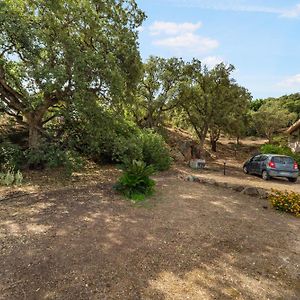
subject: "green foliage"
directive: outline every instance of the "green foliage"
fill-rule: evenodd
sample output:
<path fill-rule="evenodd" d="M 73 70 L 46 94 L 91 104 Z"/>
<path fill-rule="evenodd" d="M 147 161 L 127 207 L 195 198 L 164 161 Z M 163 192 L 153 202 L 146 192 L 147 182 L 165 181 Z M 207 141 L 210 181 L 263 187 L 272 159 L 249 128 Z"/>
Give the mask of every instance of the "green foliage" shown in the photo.
<path fill-rule="evenodd" d="M 161 171 L 169 169 L 172 162 L 169 151 L 161 135 L 151 130 L 144 130 L 141 134 L 143 161 L 148 165 L 153 165 L 156 170 Z"/>
<path fill-rule="evenodd" d="M 212 144 L 215 144 L 220 135 L 221 131 L 226 132 L 240 136 L 243 134 L 242 126 L 244 121 L 243 115 L 247 112 L 249 103 L 251 96 L 247 90 L 237 85 L 231 77 L 234 67 L 231 65 L 226 65 L 222 63 L 210 70 L 203 66 L 199 60 L 194 59 L 192 62 L 185 65 L 185 78 L 180 85 L 178 95 L 179 99 L 179 103 L 182 109 L 182 113 L 193 128 L 199 139 L 201 149 L 203 149 L 204 143 L 208 132 L 210 133 Z"/>
<path fill-rule="evenodd" d="M 114 143 L 113 154 L 113 160 L 120 163 L 127 164 L 135 160 L 140 160 L 144 161 L 148 165 L 152 165 L 157 171 L 161 171 L 166 170 L 170 167 L 172 160 L 170 156 L 168 148 L 161 135 L 150 129 L 143 130 L 138 130 L 134 136 L 125 137 L 119 136 Z"/>
<path fill-rule="evenodd" d="M 39 169 L 48 168 L 54 168 L 63 167 L 68 175 L 71 175 L 73 171 L 79 170 L 82 166 L 83 162 L 79 154 L 71 150 L 62 149 L 56 144 L 42 143 L 39 148 L 33 149 L 28 149 L 25 153 L 26 162 L 29 168 Z"/>
<path fill-rule="evenodd" d="M 0 170 L 6 171 L 11 169 L 15 169 L 16 170 L 20 169 L 24 161 L 24 156 L 22 151 L 19 146 L 8 141 L 3 141 L 5 142 L 0 143 Z"/>
<path fill-rule="evenodd" d="M 264 99 L 257 99 L 252 101 L 251 101 L 250 105 L 250 109 L 255 112 L 259 110 L 259 108 L 268 100 Z"/>
<path fill-rule="evenodd" d="M 279 102 L 267 102 L 262 105 L 256 113 L 255 111 L 252 115 L 253 119 L 257 132 L 268 138 L 270 143 L 272 142 L 273 136 L 278 130 L 284 128 L 290 124 L 295 120 L 296 116 L 294 113 L 290 113 L 287 109 L 281 107 Z"/>
<path fill-rule="evenodd" d="M 0 174 L 0 185 L 10 186 L 14 184 L 19 185 L 21 185 L 23 180 L 23 176 L 21 172 L 19 170 L 16 172 L 12 169 L 10 169 L 5 172 L 1 173 Z"/>
<path fill-rule="evenodd" d="M 23 181 L 23 175 L 20 171 L 19 169 L 15 174 L 15 184 L 17 185 L 21 185 Z"/>
<path fill-rule="evenodd" d="M 278 145 L 270 144 L 263 144 L 260 149 L 261 153 L 266 154 L 274 154 L 285 155 L 289 155 L 289 156 L 293 154 L 293 153 L 289 147 L 282 146 Z"/>
<path fill-rule="evenodd" d="M 127 164 L 133 161 L 134 160 L 143 160 L 143 147 L 142 142 L 140 138 L 140 136 L 134 135 L 127 137 L 121 136 L 117 136 L 115 140 L 113 141 L 113 145 L 112 160 L 120 163 Z"/>
<path fill-rule="evenodd" d="M 0 5 L 0 47 L 1 51 L 0 64 L 0 107 L 19 120 L 20 116 L 29 127 L 29 142 L 31 149 L 39 145 L 39 138 L 43 125 L 57 115 L 57 106 L 65 105 L 65 110 L 78 99 L 95 107 L 100 103 L 107 106 L 127 102 L 136 86 L 141 74 L 141 61 L 137 43 L 138 35 L 138 28 L 146 17 L 134 0 L 108 1 L 83 0 L 79 1 L 69 0 L 55 1 L 33 0 L 1 0 Z"/>
<path fill-rule="evenodd" d="M 142 160 L 148 164 L 152 164 L 158 170 L 166 170 L 170 165 L 171 161 L 168 149 L 162 137 L 157 133 L 152 130 L 138 128 L 134 123 L 121 117 L 110 111 L 98 107 L 97 110 L 90 110 L 86 107 L 84 111 L 74 113 L 68 117 L 65 128 L 66 134 L 64 138 L 66 143 L 71 147 L 75 148 L 80 152 L 98 162 L 113 162 L 127 164 L 135 160 Z"/>
<path fill-rule="evenodd" d="M 289 147 L 285 146 L 276 145 L 272 144 L 264 144 L 266 145 L 262 145 L 260 149 L 261 153 L 266 154 L 274 154 L 290 156 L 291 157 L 300 165 L 300 155 L 296 153 L 292 152 L 292 151 Z"/>
<path fill-rule="evenodd" d="M 268 197 L 272 205 L 278 210 L 294 214 L 298 217 L 300 217 L 300 194 L 295 192 L 285 191 L 284 192 L 276 190 L 273 190 L 269 197 Z"/>
<path fill-rule="evenodd" d="M 142 79 L 138 85 L 138 87 L 135 100 L 129 109 L 137 124 L 142 127 L 154 128 L 163 124 L 166 116 L 166 112 L 172 110 L 177 104 L 177 91 L 182 75 L 183 67 L 184 63 L 182 59 L 174 58 L 165 59 L 159 57 L 151 56 L 143 66 L 144 75 Z"/>
<path fill-rule="evenodd" d="M 120 178 L 114 188 L 128 198 L 136 202 L 143 201 L 146 197 L 151 195 L 154 191 L 155 182 L 149 176 L 154 175 L 154 168 L 141 161 L 131 161 L 133 162 L 124 166 L 124 172 Z"/>

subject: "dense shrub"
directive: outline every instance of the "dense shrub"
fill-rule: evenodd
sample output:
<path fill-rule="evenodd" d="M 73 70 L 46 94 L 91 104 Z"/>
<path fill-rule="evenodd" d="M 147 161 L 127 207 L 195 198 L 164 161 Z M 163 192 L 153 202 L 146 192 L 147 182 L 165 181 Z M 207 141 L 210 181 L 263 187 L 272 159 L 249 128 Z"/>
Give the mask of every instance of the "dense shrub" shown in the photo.
<path fill-rule="evenodd" d="M 112 162 L 113 161 L 118 162 L 126 165 L 133 161 L 134 160 L 142 161 L 143 159 L 143 147 L 142 142 L 139 136 L 135 135 L 134 135 L 127 137 L 121 136 L 117 136 L 113 144 Z"/>
<path fill-rule="evenodd" d="M 264 154 L 273 154 L 286 155 L 292 157 L 300 166 L 300 155 L 296 153 L 293 153 L 291 149 L 290 148 L 286 146 L 282 146 L 271 144 L 266 144 L 262 146 L 261 145 L 260 152 Z"/>
<path fill-rule="evenodd" d="M 142 130 L 132 122 L 103 109 L 100 106 L 97 111 L 86 110 L 85 114 L 79 115 L 74 113 L 66 118 L 67 121 L 65 138 L 69 146 L 75 148 L 80 152 L 91 158 L 97 162 L 105 162 L 127 164 L 135 160 L 139 160 L 143 161 L 148 165 L 152 164 L 156 170 L 165 170 L 169 168 L 171 160 L 167 147 L 161 135 L 151 130 Z"/>
<path fill-rule="evenodd" d="M 53 168 L 63 167 L 68 175 L 71 175 L 73 171 L 79 170 L 82 166 L 83 162 L 79 154 L 71 150 L 63 149 L 58 145 L 56 144 L 42 143 L 39 148 L 33 149 L 28 149 L 25 153 L 25 158 L 27 166 L 34 169 Z"/>
<path fill-rule="evenodd" d="M 260 150 L 261 150 L 262 153 L 267 154 L 273 154 L 288 155 L 292 155 L 293 153 L 289 147 L 282 146 L 278 145 L 270 144 L 264 144 L 266 145 L 262 145 Z"/>
<path fill-rule="evenodd" d="M 10 170 L 19 170 L 24 162 L 24 156 L 22 151 L 20 147 L 19 146 L 8 141 L 3 141 L 0 145 L 0 171 L 6 172 Z"/>
<path fill-rule="evenodd" d="M 114 188 L 128 198 L 136 202 L 145 200 L 145 198 L 153 193 L 154 189 L 155 182 L 149 177 L 154 173 L 154 168 L 151 166 L 147 166 L 144 162 L 135 160 L 131 163 L 124 166 L 124 172 L 120 178 Z"/>
<path fill-rule="evenodd" d="M 161 171 L 166 170 L 170 167 L 172 160 L 168 149 L 164 140 L 162 136 L 155 132 L 150 130 L 145 130 L 141 132 L 141 141 L 142 147 L 143 161 L 148 165 L 153 165 L 156 170 Z"/>
<path fill-rule="evenodd" d="M 269 199 L 271 203 L 276 209 L 294 214 L 299 217 L 300 217 L 300 195 L 299 193 L 284 191 L 285 192 L 275 190 L 274 189 L 270 195 L 269 194 Z"/>

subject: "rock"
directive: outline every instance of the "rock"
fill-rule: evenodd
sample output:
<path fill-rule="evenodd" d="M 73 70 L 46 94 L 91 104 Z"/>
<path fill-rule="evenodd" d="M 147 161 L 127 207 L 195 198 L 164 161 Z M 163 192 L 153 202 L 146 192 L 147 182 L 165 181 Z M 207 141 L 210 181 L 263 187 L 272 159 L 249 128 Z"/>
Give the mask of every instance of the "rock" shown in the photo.
<path fill-rule="evenodd" d="M 257 189 L 259 194 L 260 198 L 265 199 L 267 199 L 269 195 L 269 192 L 266 190 L 262 188 L 259 188 Z"/>
<path fill-rule="evenodd" d="M 192 182 L 196 181 L 195 180 L 195 177 L 191 175 L 187 176 L 186 180 Z"/>
<path fill-rule="evenodd" d="M 217 181 L 213 179 L 207 179 L 206 182 L 207 184 L 216 185 Z"/>
<path fill-rule="evenodd" d="M 184 142 L 179 145 L 179 149 L 182 155 L 184 156 L 185 160 L 190 161 L 192 158 L 192 142 L 190 141 L 186 141 Z"/>
<path fill-rule="evenodd" d="M 257 188 L 253 187 L 245 187 L 242 191 L 241 193 L 246 195 L 253 196 L 259 196 L 259 192 Z"/>
<path fill-rule="evenodd" d="M 171 157 L 176 161 L 179 162 L 183 162 L 185 161 L 185 157 L 180 151 L 176 149 L 172 149 L 170 152 Z"/>
<path fill-rule="evenodd" d="M 215 185 L 221 187 L 226 188 L 230 187 L 228 185 L 228 183 L 224 182 L 216 182 Z"/>
<path fill-rule="evenodd" d="M 192 159 L 191 161 L 190 159 L 189 166 L 193 169 L 203 169 L 205 166 L 206 161 L 202 159 Z"/>
<path fill-rule="evenodd" d="M 228 188 L 230 188 L 237 192 L 242 192 L 244 190 L 245 186 L 234 184 L 228 184 Z"/>
<path fill-rule="evenodd" d="M 196 180 L 198 183 L 206 183 L 206 180 L 203 178 L 197 177 Z"/>

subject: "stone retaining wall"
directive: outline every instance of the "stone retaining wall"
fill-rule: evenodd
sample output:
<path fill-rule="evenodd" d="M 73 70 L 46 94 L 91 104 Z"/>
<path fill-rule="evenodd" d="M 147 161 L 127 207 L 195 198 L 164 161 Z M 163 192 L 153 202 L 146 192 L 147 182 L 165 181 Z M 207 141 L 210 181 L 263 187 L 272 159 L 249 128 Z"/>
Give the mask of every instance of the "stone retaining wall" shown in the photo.
<path fill-rule="evenodd" d="M 246 195 L 254 197 L 258 197 L 263 199 L 267 199 L 269 194 L 269 192 L 267 189 L 255 187 L 247 185 L 236 184 L 224 182 L 220 182 L 213 179 L 206 178 L 189 175 L 185 178 L 187 181 L 196 182 L 204 184 L 208 184 L 221 187 L 230 189 L 240 193 Z"/>

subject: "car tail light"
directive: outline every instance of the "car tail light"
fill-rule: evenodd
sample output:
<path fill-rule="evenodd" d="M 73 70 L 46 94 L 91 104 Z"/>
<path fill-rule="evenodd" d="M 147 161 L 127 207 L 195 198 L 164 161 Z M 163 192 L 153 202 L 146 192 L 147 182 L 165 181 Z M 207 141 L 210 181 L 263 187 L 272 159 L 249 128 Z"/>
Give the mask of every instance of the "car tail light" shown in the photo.
<path fill-rule="evenodd" d="M 294 162 L 293 168 L 294 170 L 298 170 L 298 166 L 297 162 Z"/>
<path fill-rule="evenodd" d="M 271 160 L 268 164 L 270 168 L 276 168 L 276 166 L 275 162 L 272 161 Z"/>

